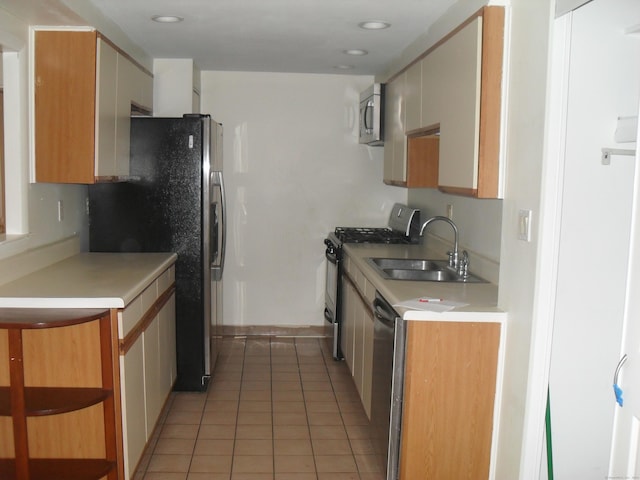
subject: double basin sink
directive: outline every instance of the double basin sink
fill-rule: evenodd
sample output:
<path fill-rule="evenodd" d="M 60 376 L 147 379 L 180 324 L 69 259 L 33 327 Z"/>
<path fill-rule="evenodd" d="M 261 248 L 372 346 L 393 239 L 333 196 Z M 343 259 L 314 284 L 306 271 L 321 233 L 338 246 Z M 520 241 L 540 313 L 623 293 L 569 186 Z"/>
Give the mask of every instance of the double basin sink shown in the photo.
<path fill-rule="evenodd" d="M 450 267 L 447 260 L 432 260 L 416 259 L 394 258 L 367 258 L 367 261 L 384 279 L 420 281 L 445 282 L 478 283 L 485 283 L 485 280 L 472 274 L 463 275 L 457 272 L 455 268 Z"/>

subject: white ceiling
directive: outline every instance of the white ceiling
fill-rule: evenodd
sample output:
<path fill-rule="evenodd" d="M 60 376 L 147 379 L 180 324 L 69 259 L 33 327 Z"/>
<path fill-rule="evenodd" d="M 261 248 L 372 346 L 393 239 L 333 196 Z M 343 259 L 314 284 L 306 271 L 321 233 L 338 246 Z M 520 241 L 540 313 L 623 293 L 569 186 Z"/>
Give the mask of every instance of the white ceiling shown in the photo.
<path fill-rule="evenodd" d="M 130 39 L 154 58 L 193 58 L 200 70 L 257 71 L 315 73 L 377 74 L 383 72 L 392 60 L 420 35 L 427 31 L 429 25 L 446 11 L 456 0 L 182 0 L 89 0 L 106 16 L 118 25 Z M 368 20 L 381 20 L 391 23 L 390 29 L 368 32 L 358 27 L 358 23 Z M 176 15 L 185 18 L 180 24 L 161 24 L 151 21 L 152 15 Z M 345 55 L 343 49 L 366 49 L 370 54 L 356 57 Z M 348 70 L 336 69 L 337 65 L 350 65 L 355 68 Z"/>

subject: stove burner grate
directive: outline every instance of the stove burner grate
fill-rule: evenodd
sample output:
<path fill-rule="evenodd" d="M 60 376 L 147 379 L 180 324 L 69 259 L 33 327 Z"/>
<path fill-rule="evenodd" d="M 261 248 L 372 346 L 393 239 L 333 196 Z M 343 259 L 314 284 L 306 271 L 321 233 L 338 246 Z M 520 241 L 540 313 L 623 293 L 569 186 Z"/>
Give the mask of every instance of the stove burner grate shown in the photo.
<path fill-rule="evenodd" d="M 386 228 L 352 227 L 337 227 L 335 230 L 336 237 L 343 243 L 376 243 L 399 244 L 411 244 L 411 239 L 403 234 L 403 233 Z"/>

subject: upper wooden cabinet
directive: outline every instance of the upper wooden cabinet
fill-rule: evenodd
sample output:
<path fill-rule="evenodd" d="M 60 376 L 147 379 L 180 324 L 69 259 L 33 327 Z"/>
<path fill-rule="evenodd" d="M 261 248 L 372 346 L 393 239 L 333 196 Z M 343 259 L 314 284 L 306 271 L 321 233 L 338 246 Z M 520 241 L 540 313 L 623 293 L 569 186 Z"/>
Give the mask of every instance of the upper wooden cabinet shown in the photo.
<path fill-rule="evenodd" d="M 403 78 L 405 111 L 404 122 L 404 133 L 408 138 L 405 160 L 408 171 L 403 183 L 387 177 L 387 155 L 385 150 L 385 183 L 404 186 L 436 187 L 445 192 L 482 198 L 497 198 L 499 194 L 499 160 L 502 66 L 504 38 L 504 7 L 485 7 L 433 46 L 390 83 L 394 84 L 399 78 Z M 411 149 L 412 144 L 421 146 L 418 139 L 426 134 L 430 139 L 430 148 L 423 150 Z M 410 167 L 415 171 L 423 171 L 420 181 L 411 183 Z"/>
<path fill-rule="evenodd" d="M 152 108 L 153 86 L 152 75 L 136 63 L 97 31 L 55 31 L 37 30 L 35 34 L 35 151 L 36 181 L 41 182 L 90 184 L 100 181 L 113 181 L 129 175 L 129 128 L 132 109 L 139 112 L 150 112 Z"/>

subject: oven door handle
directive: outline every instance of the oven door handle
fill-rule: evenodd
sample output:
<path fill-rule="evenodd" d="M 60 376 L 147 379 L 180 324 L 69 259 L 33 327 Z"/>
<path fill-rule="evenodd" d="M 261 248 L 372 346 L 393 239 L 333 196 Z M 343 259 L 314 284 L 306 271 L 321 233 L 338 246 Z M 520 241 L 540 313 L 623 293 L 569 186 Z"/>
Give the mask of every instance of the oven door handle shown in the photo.
<path fill-rule="evenodd" d="M 338 261 L 338 258 L 335 252 L 331 253 L 328 249 L 325 251 L 325 255 L 327 259 L 330 263 L 335 264 L 337 265 Z"/>

